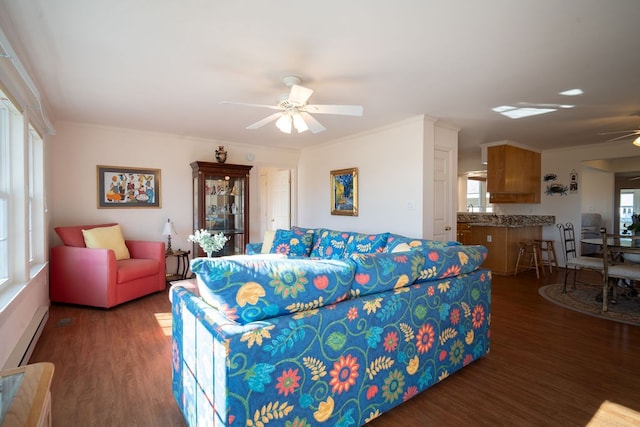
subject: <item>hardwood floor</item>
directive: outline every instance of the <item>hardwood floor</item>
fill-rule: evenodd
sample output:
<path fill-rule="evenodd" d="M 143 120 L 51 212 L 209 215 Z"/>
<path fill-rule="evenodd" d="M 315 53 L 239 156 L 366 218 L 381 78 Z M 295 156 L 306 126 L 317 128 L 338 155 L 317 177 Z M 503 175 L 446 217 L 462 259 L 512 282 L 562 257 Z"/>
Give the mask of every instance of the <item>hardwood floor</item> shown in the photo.
<path fill-rule="evenodd" d="M 371 426 L 548 426 L 586 426 L 604 402 L 609 401 L 640 412 L 640 328 L 580 314 L 557 306 L 539 297 L 538 286 L 559 281 L 562 276 L 548 275 L 536 280 L 534 271 L 510 277 L 493 276 L 491 353 L 370 423 Z M 170 324 L 166 325 L 170 308 L 166 293 L 158 293 L 109 310 L 102 310 L 53 304 L 49 320 L 30 362 L 51 361 L 56 368 L 52 385 L 52 413 L 54 426 L 185 426 L 171 392 L 171 349 Z"/>

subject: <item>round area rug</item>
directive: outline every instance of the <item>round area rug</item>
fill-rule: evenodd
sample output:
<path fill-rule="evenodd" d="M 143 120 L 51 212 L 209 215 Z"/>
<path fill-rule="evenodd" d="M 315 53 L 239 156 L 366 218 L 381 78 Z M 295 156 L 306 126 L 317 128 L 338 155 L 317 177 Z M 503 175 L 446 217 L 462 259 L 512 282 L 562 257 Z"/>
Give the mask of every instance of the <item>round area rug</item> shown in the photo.
<path fill-rule="evenodd" d="M 609 304 L 607 313 L 602 311 L 602 302 L 595 299 L 603 290 L 597 286 L 589 285 L 577 284 L 575 290 L 571 284 L 567 285 L 567 294 L 562 293 L 563 283 L 557 284 L 547 285 L 539 288 L 540 295 L 549 301 L 569 309 L 586 314 L 610 320 L 637 326 L 640 326 L 640 298 L 637 296 L 628 296 L 628 289 L 622 288 L 617 288 L 617 304 Z"/>

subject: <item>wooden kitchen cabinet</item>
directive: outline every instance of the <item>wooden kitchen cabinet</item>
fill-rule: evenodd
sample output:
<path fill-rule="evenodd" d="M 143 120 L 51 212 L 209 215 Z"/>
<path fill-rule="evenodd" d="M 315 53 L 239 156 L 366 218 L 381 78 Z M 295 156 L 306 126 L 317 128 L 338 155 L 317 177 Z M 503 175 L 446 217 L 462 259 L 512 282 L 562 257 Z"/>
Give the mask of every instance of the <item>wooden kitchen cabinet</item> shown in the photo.
<path fill-rule="evenodd" d="M 491 146 L 487 148 L 487 190 L 490 194 L 490 203 L 541 203 L 541 157 L 540 153 L 505 144 L 506 145 Z"/>
<path fill-rule="evenodd" d="M 471 224 L 467 222 L 457 222 L 457 241 L 464 245 L 472 244 Z"/>
<path fill-rule="evenodd" d="M 515 274 L 515 267 L 518 254 L 519 242 L 523 240 L 538 239 L 542 239 L 542 226 L 536 226 L 508 227 L 504 226 L 471 226 L 471 240 L 473 244 L 485 245 L 488 249 L 488 255 L 482 267 L 492 270 L 492 274 L 503 275 L 511 275 Z"/>

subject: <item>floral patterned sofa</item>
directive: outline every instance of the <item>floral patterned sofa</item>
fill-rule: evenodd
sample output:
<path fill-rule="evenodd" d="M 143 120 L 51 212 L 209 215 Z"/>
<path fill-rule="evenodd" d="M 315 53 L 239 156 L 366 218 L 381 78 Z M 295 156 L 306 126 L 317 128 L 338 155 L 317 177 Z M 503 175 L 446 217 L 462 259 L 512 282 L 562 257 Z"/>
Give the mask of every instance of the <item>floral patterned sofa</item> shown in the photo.
<path fill-rule="evenodd" d="M 310 230 L 295 228 L 277 233 L 270 250 L 265 253 L 217 258 L 195 258 L 190 265 L 197 278 L 197 289 L 176 285 L 171 289 L 173 322 L 173 393 L 189 426 L 235 425 L 240 426 L 304 426 L 317 425 L 360 426 L 407 400 L 489 352 L 491 292 L 491 272 L 480 267 L 487 254 L 485 246 L 466 246 L 405 237 L 389 233 L 370 235 L 321 229 Z M 263 252 L 257 244 L 252 251 Z"/>

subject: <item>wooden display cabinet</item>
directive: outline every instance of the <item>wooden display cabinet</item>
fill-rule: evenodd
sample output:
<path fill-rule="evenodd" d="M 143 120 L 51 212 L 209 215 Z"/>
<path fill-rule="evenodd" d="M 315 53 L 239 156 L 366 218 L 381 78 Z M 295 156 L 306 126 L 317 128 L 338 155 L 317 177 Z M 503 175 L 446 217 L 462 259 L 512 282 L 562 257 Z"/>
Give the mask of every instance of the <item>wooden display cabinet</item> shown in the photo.
<path fill-rule="evenodd" d="M 252 166 L 198 161 L 191 163 L 193 182 L 193 230 L 206 229 L 213 234 L 223 232 L 229 239 L 223 249 L 213 254 L 215 256 L 221 256 L 243 254 L 249 237 L 249 176 Z M 194 257 L 202 257 L 207 256 L 198 244 L 194 242 L 193 251 Z"/>

